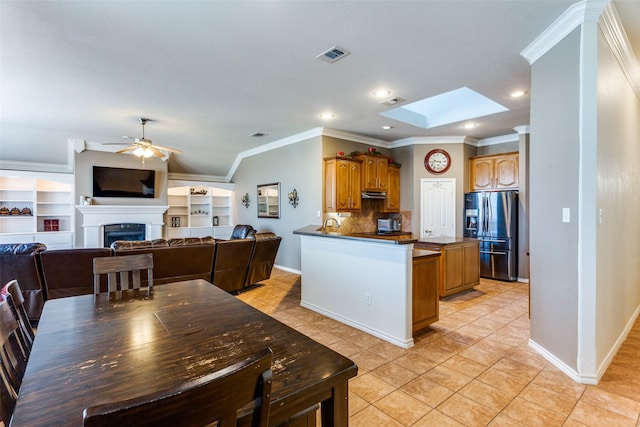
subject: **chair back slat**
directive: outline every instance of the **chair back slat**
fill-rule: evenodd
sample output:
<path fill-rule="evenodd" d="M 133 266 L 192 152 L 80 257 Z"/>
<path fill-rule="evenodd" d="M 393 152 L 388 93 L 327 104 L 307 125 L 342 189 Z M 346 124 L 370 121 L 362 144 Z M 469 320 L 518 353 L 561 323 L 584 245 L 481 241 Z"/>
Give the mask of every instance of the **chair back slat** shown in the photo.
<path fill-rule="evenodd" d="M 26 345 L 22 338 L 19 325 L 8 302 L 4 298 L 0 300 L 0 375 L 1 379 L 0 384 L 0 418 L 8 425 L 13 412 L 26 366 L 28 356 L 25 349 Z"/>
<path fill-rule="evenodd" d="M 251 427 L 266 427 L 268 423 L 271 388 L 271 374 L 272 351 L 267 348 L 262 351 L 230 366 L 172 389 L 154 393 L 121 402 L 110 403 L 86 408 L 83 413 L 83 427 L 104 427 L 118 425 L 134 425 L 138 427 L 164 425 L 176 427 L 206 426 L 218 421 L 218 427 L 236 427 L 238 410 L 250 402 L 254 401 L 254 409 Z"/>
<path fill-rule="evenodd" d="M 29 356 L 35 337 L 35 333 L 29 321 L 24 302 L 25 302 L 20 286 L 17 280 L 12 280 L 0 289 L 0 295 L 7 300 L 17 322 L 19 326 L 19 330 L 26 348 L 24 349 Z"/>
<path fill-rule="evenodd" d="M 97 257 L 93 259 L 94 289 L 95 294 L 101 293 L 100 284 L 100 275 L 107 274 L 107 292 L 112 292 L 131 289 L 141 289 L 141 271 L 146 269 L 148 288 L 148 292 L 152 291 L 153 283 L 153 255 L 150 253 L 142 254 L 113 257 Z"/>

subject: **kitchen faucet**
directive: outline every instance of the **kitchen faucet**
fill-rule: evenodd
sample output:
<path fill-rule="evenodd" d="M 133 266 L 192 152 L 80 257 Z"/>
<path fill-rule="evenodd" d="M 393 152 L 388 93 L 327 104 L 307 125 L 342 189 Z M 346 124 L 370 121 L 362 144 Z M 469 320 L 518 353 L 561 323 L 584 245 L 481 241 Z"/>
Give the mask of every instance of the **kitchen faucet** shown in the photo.
<path fill-rule="evenodd" d="M 324 222 L 322 228 L 323 231 L 326 232 L 326 229 L 328 224 L 330 220 L 333 220 L 335 222 L 336 226 L 336 228 L 339 228 L 340 226 L 339 221 L 338 223 L 337 219 L 330 217 L 331 218 L 327 218 Z"/>

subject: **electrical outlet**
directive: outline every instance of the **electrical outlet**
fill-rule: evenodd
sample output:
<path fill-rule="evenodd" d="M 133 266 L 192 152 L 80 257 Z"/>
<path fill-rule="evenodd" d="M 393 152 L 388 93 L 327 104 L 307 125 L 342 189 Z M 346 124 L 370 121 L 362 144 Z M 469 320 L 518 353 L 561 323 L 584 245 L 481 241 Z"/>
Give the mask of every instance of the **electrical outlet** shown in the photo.
<path fill-rule="evenodd" d="M 562 221 L 565 223 L 570 223 L 570 208 L 563 208 L 562 211 Z"/>
<path fill-rule="evenodd" d="M 372 301 L 372 297 L 371 293 L 366 293 L 365 296 L 365 302 L 367 305 L 371 305 Z"/>

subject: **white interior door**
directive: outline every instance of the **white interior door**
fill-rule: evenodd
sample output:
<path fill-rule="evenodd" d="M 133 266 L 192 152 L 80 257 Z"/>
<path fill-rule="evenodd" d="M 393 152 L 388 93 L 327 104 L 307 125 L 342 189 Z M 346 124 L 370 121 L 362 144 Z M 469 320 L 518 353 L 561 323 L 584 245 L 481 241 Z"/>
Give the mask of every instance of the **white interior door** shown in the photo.
<path fill-rule="evenodd" d="M 455 178 L 427 179 L 421 179 L 421 229 L 420 233 L 421 237 L 444 236 L 455 236 L 456 213 L 455 206 L 455 191 L 456 187 Z"/>

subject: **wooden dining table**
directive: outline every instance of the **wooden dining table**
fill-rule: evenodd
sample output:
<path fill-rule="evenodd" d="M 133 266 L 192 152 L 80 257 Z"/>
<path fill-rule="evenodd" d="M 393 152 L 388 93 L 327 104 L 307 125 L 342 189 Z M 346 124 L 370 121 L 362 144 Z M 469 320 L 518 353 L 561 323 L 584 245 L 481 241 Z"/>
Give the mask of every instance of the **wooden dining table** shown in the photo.
<path fill-rule="evenodd" d="M 81 426 L 83 409 L 90 406 L 127 399 L 176 386 L 234 363 L 266 347 L 273 350 L 273 379 L 270 412 L 270 425 L 275 426 L 320 402 L 322 426 L 348 426 L 348 380 L 357 374 L 357 366 L 354 362 L 232 296 L 204 280 L 192 280 L 155 286 L 149 298 L 144 291 L 124 291 L 119 299 L 107 294 L 79 296 L 50 300 L 45 304 L 10 426 Z M 249 404 L 244 415 L 247 421 L 251 408 Z"/>

